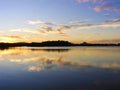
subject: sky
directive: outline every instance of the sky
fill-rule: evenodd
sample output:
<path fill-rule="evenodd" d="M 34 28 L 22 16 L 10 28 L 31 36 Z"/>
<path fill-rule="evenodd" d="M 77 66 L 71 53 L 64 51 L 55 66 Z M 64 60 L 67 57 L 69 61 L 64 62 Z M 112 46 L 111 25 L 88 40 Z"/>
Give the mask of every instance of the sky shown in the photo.
<path fill-rule="evenodd" d="M 49 41 L 56 40 L 62 40 L 69 41 L 75 43 L 89 42 L 90 43 L 120 43 L 120 0 L 0 0 L 0 42 L 8 42 L 12 43 L 17 42 L 39 42 L 46 41 L 51 40 Z"/>

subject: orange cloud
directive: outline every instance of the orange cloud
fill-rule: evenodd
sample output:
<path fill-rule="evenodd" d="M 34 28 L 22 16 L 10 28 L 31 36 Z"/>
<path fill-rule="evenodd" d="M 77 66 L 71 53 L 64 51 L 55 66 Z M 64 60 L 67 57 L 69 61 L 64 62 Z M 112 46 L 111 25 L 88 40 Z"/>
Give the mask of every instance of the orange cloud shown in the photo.
<path fill-rule="evenodd" d="M 96 3 L 98 0 L 77 0 L 78 3 L 84 3 L 91 2 Z M 99 0 L 100 1 L 102 0 Z"/>
<path fill-rule="evenodd" d="M 22 37 L 18 36 L 10 35 L 12 36 L 4 36 L 10 38 L 22 39 Z"/>
<path fill-rule="evenodd" d="M 102 10 L 100 7 L 96 7 L 95 6 L 94 11 L 99 12 Z"/>
<path fill-rule="evenodd" d="M 77 0 L 77 2 L 81 4 L 82 3 L 89 3 L 90 2 L 95 4 L 96 5 L 93 9 L 94 11 L 99 12 L 103 10 L 109 11 L 120 12 L 120 6 L 116 5 L 120 2 L 113 1 L 112 3 L 110 0 Z"/>

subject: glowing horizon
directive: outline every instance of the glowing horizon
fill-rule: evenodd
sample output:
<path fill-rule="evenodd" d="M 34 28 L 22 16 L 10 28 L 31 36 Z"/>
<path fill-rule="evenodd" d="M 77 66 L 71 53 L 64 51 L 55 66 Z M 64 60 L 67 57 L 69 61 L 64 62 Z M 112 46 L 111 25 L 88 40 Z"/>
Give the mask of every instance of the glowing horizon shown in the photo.
<path fill-rule="evenodd" d="M 14 0 L 8 1 L 10 0 L 1 0 L 0 3 L 1 12 L 0 19 L 1 19 L 0 26 L 0 42 L 7 42 L 11 43 L 18 42 L 40 42 L 44 41 L 61 40 L 69 41 L 73 43 L 89 42 L 90 43 L 120 43 L 120 14 L 120 5 L 119 7 L 120 0 L 115 0 L 117 1 L 111 0 L 105 0 L 107 1 L 101 0 L 56 0 L 53 2 L 46 0 L 24 0 L 20 1 Z"/>

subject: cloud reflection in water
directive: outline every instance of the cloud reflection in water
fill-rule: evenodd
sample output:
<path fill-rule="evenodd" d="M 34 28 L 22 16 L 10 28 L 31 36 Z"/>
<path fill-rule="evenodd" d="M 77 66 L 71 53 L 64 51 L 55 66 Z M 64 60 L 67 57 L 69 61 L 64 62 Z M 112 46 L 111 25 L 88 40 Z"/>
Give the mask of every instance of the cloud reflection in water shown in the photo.
<path fill-rule="evenodd" d="M 84 60 L 85 58 L 86 60 L 89 55 L 89 54 L 94 55 L 100 54 L 99 55 L 105 52 L 102 51 L 102 53 L 100 50 L 94 49 L 93 50 L 89 49 L 86 51 L 86 49 L 78 49 L 80 50 L 76 49 L 70 50 L 70 51 L 66 49 L 67 50 L 61 49 L 63 50 L 59 49 L 36 49 L 32 50 L 34 49 L 22 48 L 13 48 L 15 49 L 10 49 L 2 51 L 0 51 L 1 53 L 0 59 L 4 59 L 4 56 L 9 62 L 13 63 L 24 64 L 22 65 L 27 64 L 29 64 L 26 67 L 27 70 L 30 71 L 39 71 L 49 69 L 53 69 L 57 67 L 65 67 L 74 68 L 78 67 L 76 68 L 85 67 L 93 67 L 109 69 L 114 70 L 118 70 L 119 72 L 120 68 L 120 62 L 119 60 L 115 60 L 115 61 L 111 63 L 112 62 L 107 61 L 107 64 L 105 61 L 101 61 L 103 62 L 101 63 L 95 61 L 95 62 L 90 61 L 93 59 L 100 59 L 98 58 L 89 58 L 91 59 L 86 61 L 81 60 L 84 58 Z M 81 56 L 81 53 L 83 56 L 83 52 L 86 56 L 86 57 Z M 106 56 L 100 56 L 104 58 Z M 109 53 L 105 53 L 106 55 Z M 96 52 L 97 50 L 97 54 Z M 92 52 L 93 54 L 91 54 Z M 114 53 L 115 55 L 115 52 Z"/>

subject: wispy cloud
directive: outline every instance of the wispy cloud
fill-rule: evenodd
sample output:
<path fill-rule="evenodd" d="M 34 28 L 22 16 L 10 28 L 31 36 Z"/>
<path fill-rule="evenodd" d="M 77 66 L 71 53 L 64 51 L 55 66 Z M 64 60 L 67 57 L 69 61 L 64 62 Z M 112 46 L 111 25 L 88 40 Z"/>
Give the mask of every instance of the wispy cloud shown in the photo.
<path fill-rule="evenodd" d="M 33 21 L 29 20 L 28 23 L 28 24 L 33 25 L 38 25 L 43 24 L 50 25 L 54 25 L 54 23 L 52 22 L 44 22 L 39 20 L 35 21 Z"/>
<path fill-rule="evenodd" d="M 111 16 L 109 15 L 111 14 L 108 13 L 104 14 L 104 16 Z"/>
<path fill-rule="evenodd" d="M 22 37 L 21 36 L 9 35 L 5 35 L 7 36 L 2 36 L 4 37 L 17 39 L 22 39 Z"/>
<path fill-rule="evenodd" d="M 93 8 L 96 12 L 99 12 L 103 10 L 110 10 L 112 7 L 110 5 L 106 4 L 105 5 L 95 6 L 97 7 Z"/>
<path fill-rule="evenodd" d="M 63 31 L 64 29 L 58 26 L 59 27 L 52 28 L 54 27 L 44 26 L 40 26 L 39 29 L 30 29 L 26 28 L 22 29 L 12 29 L 8 31 L 13 32 L 26 33 L 38 35 L 43 35 L 52 34 L 56 34 L 64 36 L 66 36 L 66 35 Z M 63 26 L 62 25 L 62 27 L 63 27 Z"/>
<path fill-rule="evenodd" d="M 45 31 L 49 31 L 48 32 L 53 30 L 53 28 L 49 26 L 40 26 L 40 29 Z"/>
<path fill-rule="evenodd" d="M 12 29 L 8 31 L 13 32 L 25 33 L 23 32 L 27 33 L 38 34 L 44 33 L 44 31 L 38 30 L 34 29 L 36 30 L 25 28 L 21 28 L 23 29 L 17 28 L 19 29 Z"/>
<path fill-rule="evenodd" d="M 91 2 L 96 3 L 98 0 L 75 0 L 79 3 L 84 3 Z M 99 0 L 99 2 L 103 1 L 101 0 Z"/>
<path fill-rule="evenodd" d="M 38 29 L 31 29 L 27 28 L 19 29 L 13 29 L 9 31 L 14 32 L 19 32 L 23 33 L 23 32 L 39 35 L 43 35 L 52 34 L 56 34 L 64 36 L 67 36 L 68 33 L 65 31 L 68 31 L 75 30 L 73 31 L 78 30 L 88 29 L 99 28 L 116 28 L 120 27 L 120 19 L 119 18 L 117 19 L 108 20 L 106 21 L 101 23 L 95 24 L 91 24 L 87 23 L 89 24 L 84 23 L 80 24 L 82 23 L 75 23 L 71 24 L 73 23 L 66 25 L 65 24 L 53 26 L 46 25 L 42 25 L 38 26 Z"/>
<path fill-rule="evenodd" d="M 110 0 L 77 0 L 77 2 L 81 4 L 84 3 L 89 3 L 90 2 L 95 4 L 96 5 L 93 9 L 94 11 L 99 12 L 103 10 L 110 11 L 118 12 L 119 14 L 120 10 L 120 4 L 119 6 L 120 1 Z"/>
<path fill-rule="evenodd" d="M 86 23 L 90 20 L 88 19 L 83 19 L 85 20 L 81 20 L 71 21 L 68 23 L 72 24 L 81 24 Z"/>
<path fill-rule="evenodd" d="M 120 18 L 116 18 L 116 19 L 107 20 L 106 22 L 111 23 L 120 23 Z"/>
<path fill-rule="evenodd" d="M 120 20 L 119 19 L 115 19 L 108 22 L 105 22 L 97 24 L 81 24 L 77 25 L 79 24 L 75 25 L 62 25 L 58 26 L 55 28 L 53 29 L 55 30 L 59 31 L 57 30 L 61 31 L 68 30 L 79 30 L 86 29 L 99 28 L 115 28 L 120 27 Z"/>
<path fill-rule="evenodd" d="M 93 8 L 96 12 L 99 12 L 103 10 L 111 11 L 120 12 L 120 7 L 115 7 L 108 4 L 104 4 L 106 5 L 95 6 L 97 7 Z"/>

